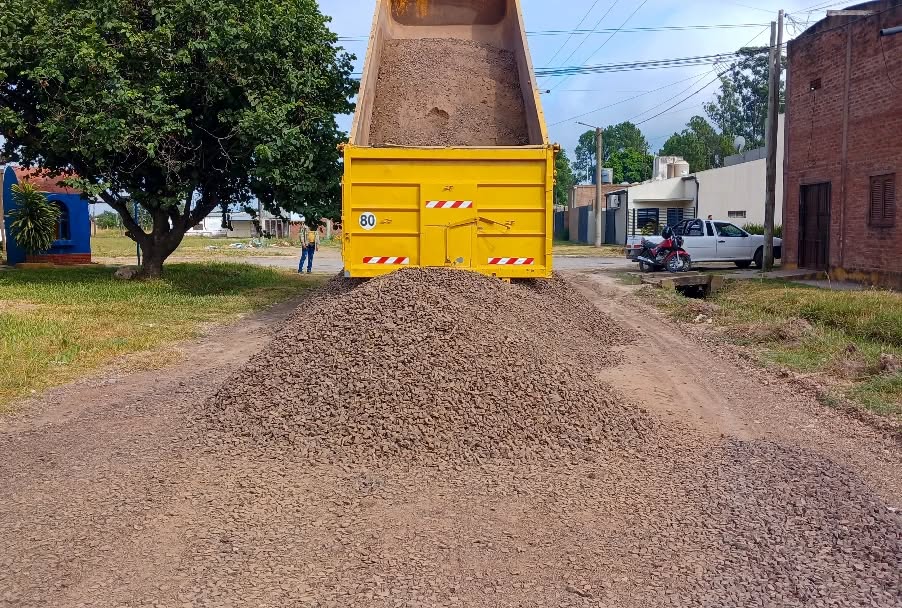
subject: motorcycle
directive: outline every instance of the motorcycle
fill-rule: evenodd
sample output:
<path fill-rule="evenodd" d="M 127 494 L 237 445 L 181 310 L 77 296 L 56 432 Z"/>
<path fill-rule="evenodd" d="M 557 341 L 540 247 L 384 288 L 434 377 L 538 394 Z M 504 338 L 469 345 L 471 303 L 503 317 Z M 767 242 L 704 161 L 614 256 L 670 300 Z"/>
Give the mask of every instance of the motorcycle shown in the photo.
<path fill-rule="evenodd" d="M 642 247 L 636 259 L 639 263 L 640 272 L 650 272 L 660 270 L 666 270 L 673 273 L 684 272 L 691 270 L 691 257 L 683 248 L 683 237 L 674 234 L 672 228 L 666 227 L 662 235 L 664 240 L 657 244 L 644 239 L 640 242 Z"/>

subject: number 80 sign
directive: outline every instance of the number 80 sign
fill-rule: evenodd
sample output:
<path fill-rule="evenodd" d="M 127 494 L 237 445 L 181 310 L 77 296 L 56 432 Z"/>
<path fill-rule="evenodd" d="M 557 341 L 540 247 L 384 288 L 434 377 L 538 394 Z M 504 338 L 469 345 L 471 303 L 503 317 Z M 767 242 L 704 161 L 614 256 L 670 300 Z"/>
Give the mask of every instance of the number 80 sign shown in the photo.
<path fill-rule="evenodd" d="M 360 215 L 359 222 L 360 227 L 366 230 L 370 230 L 374 229 L 377 223 L 377 219 L 374 213 L 366 212 Z"/>

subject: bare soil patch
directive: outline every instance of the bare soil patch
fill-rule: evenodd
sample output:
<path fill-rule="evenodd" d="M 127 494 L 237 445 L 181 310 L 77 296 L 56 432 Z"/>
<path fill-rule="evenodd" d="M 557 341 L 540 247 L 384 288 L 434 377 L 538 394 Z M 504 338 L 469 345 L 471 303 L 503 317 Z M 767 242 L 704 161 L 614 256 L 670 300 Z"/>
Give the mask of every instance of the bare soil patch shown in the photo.
<path fill-rule="evenodd" d="M 657 607 L 662 606 L 898 606 L 902 585 L 899 452 L 868 428 L 842 417 L 812 416 L 815 404 L 804 396 L 742 377 L 742 368 L 720 352 L 715 354 L 580 277 L 581 296 L 563 281 L 514 286 L 465 273 L 458 277 L 428 271 L 404 273 L 360 286 L 336 279 L 281 326 L 288 309 L 251 319 L 186 351 L 184 362 L 166 370 L 60 389 L 0 431 L 0 606 L 387 606 Z M 576 391 L 560 401 L 550 399 L 559 373 L 581 391 L 594 385 L 597 401 Z M 537 459 L 502 453 L 502 446 L 551 447 Z M 461 435 L 443 446 L 414 430 L 419 424 L 443 439 L 449 428 Z M 405 351 L 434 357 L 435 365 L 402 365 Z M 485 367 L 485 359 L 511 364 L 525 379 Z M 465 407 L 463 394 L 474 387 L 484 391 L 479 406 Z M 586 411 L 607 430 L 594 444 Z M 374 430 L 367 441 L 350 443 L 349 429 Z M 649 375 L 643 366 L 652 358 L 668 362 Z M 471 387 L 457 384 L 464 373 L 484 379 Z M 356 385 L 355 371 L 382 382 Z M 490 344 L 470 335 L 478 329 L 494 337 Z M 321 450 L 297 449 L 315 437 Z M 565 427 L 563 414 L 576 417 L 575 430 Z M 406 447 L 383 429 L 398 428 Z M 307 389 L 316 403 L 299 397 Z"/>

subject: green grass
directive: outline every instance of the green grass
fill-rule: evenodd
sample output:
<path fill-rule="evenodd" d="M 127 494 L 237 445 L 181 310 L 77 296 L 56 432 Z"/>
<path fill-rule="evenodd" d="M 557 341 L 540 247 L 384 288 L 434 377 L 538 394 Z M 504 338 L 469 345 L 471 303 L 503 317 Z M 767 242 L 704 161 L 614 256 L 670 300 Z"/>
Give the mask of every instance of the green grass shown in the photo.
<path fill-rule="evenodd" d="M 196 236 L 186 236 L 172 257 L 184 260 L 221 258 L 225 256 L 238 258 L 248 256 L 299 256 L 299 248 L 288 241 L 268 239 L 267 246 L 262 248 L 252 248 L 248 246 L 253 239 L 223 238 L 216 238 Z M 92 255 L 96 258 L 136 258 L 136 246 L 134 242 L 119 231 L 101 231 L 91 239 Z M 242 249 L 230 248 L 234 244 L 243 244 L 247 247 Z"/>
<path fill-rule="evenodd" d="M 755 347 L 762 360 L 800 372 L 825 374 L 833 382 L 841 395 L 874 412 L 895 417 L 902 417 L 902 375 L 881 373 L 879 367 L 880 355 L 886 353 L 902 358 L 902 294 L 880 290 L 854 292 L 829 290 L 794 285 L 779 281 L 753 280 L 728 282 L 725 289 L 709 300 L 693 300 L 671 292 L 657 293 L 656 302 L 674 318 L 683 321 L 692 321 L 699 313 L 712 316 L 727 338 L 736 343 Z"/>
<path fill-rule="evenodd" d="M 558 255 L 585 257 L 625 257 L 624 247 L 613 245 L 603 245 L 600 249 L 588 244 L 561 241 L 555 241 L 553 245 L 553 254 Z"/>
<path fill-rule="evenodd" d="M 99 266 L 92 267 L 12 270 L 0 271 L 0 411 L 18 397 L 75 379 L 87 372 L 124 355 L 142 353 L 149 363 L 160 350 L 175 342 L 198 336 L 204 324 L 226 322 L 241 314 L 296 295 L 323 281 L 324 277 L 303 276 L 245 264 L 211 263 L 167 264 L 164 279 L 157 281 L 120 281 L 112 278 L 113 269 Z"/>

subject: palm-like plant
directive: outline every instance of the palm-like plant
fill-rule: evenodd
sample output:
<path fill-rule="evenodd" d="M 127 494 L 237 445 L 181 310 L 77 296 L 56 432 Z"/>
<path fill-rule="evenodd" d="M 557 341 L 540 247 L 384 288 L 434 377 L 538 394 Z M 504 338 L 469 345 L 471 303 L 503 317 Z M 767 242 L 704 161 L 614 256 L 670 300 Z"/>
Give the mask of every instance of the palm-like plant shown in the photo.
<path fill-rule="evenodd" d="M 44 194 L 37 190 L 35 186 L 29 183 L 20 183 L 12 186 L 12 194 L 16 207 L 7 213 L 11 219 L 10 228 L 11 234 L 16 243 L 29 254 L 35 254 L 48 250 L 57 237 L 58 225 L 61 212 L 57 205 L 48 201 Z"/>

